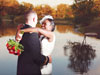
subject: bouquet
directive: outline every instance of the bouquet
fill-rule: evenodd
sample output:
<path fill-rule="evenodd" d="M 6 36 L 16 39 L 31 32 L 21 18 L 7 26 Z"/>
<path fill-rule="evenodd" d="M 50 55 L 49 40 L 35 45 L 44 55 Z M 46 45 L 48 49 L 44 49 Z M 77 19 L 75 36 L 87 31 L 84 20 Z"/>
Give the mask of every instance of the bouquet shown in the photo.
<path fill-rule="evenodd" d="M 9 40 L 6 45 L 7 48 L 10 54 L 18 55 L 18 56 L 22 53 L 24 48 L 23 45 L 16 41 L 12 39 L 9 39 Z"/>

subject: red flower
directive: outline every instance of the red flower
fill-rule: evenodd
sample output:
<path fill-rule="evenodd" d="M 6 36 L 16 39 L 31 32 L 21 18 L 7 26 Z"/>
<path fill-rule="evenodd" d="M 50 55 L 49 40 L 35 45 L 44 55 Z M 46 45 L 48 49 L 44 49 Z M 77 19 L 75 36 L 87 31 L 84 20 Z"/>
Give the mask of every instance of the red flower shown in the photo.
<path fill-rule="evenodd" d="M 6 46 L 7 47 L 10 45 L 7 43 Z"/>
<path fill-rule="evenodd" d="M 18 54 L 17 51 L 14 51 L 14 55 L 17 55 Z"/>
<path fill-rule="evenodd" d="M 11 54 L 14 54 L 14 51 L 13 50 L 9 50 L 10 55 Z"/>
<path fill-rule="evenodd" d="M 10 46 L 7 47 L 8 50 L 12 50 L 12 47 Z"/>
<path fill-rule="evenodd" d="M 19 54 L 21 50 L 18 49 L 17 51 Z"/>
<path fill-rule="evenodd" d="M 15 46 L 14 47 L 13 45 L 12 50 L 15 50 Z"/>
<path fill-rule="evenodd" d="M 17 50 L 18 56 L 20 55 L 20 51 L 22 50 Z"/>
<path fill-rule="evenodd" d="M 20 53 L 20 50 L 18 50 L 14 52 L 14 55 L 18 55 L 19 57 Z"/>

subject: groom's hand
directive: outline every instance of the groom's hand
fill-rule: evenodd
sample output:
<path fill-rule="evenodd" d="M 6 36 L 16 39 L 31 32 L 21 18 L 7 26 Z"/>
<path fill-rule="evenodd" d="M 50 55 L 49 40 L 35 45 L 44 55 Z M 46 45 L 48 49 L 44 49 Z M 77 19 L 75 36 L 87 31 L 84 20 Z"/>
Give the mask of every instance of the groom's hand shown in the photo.
<path fill-rule="evenodd" d="M 51 55 L 47 56 L 49 57 L 49 63 L 52 63 L 52 59 Z"/>

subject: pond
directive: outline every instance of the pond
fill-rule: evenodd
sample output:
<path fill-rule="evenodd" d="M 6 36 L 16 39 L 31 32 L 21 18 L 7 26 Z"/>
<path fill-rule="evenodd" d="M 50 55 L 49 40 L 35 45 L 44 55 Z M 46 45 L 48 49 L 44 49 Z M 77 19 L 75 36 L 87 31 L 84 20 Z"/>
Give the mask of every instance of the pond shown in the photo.
<path fill-rule="evenodd" d="M 84 36 L 78 33 L 74 32 L 72 27 L 71 26 L 63 25 L 57 25 L 55 33 L 56 37 L 56 42 L 54 50 L 52 54 L 53 62 L 52 60 L 53 66 L 53 71 L 52 75 L 100 75 L 100 49 L 99 51 L 100 47 L 100 40 L 92 37 L 86 37 L 86 44 L 88 44 L 90 48 L 91 47 L 93 48 L 88 50 L 84 49 L 86 50 L 83 49 L 79 50 L 80 49 L 73 50 L 70 48 L 69 48 L 65 50 L 65 49 L 63 48 L 67 46 L 69 41 L 73 43 L 74 42 L 79 42 L 81 44 L 84 38 Z M 9 54 L 7 50 L 5 44 L 6 46 L 6 43 L 9 39 L 10 38 L 14 39 L 14 36 L 8 36 L 4 37 L 1 37 L 0 40 L 0 75 L 16 75 L 17 63 L 17 56 Z M 81 57 L 76 57 L 79 55 Z"/>

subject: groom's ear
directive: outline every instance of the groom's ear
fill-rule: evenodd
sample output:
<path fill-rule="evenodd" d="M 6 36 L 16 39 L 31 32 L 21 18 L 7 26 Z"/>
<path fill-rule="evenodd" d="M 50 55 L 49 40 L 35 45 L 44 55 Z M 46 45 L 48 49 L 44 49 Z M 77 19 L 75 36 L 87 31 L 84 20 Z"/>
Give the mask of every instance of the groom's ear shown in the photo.
<path fill-rule="evenodd" d="M 35 22 L 35 18 L 33 18 L 33 22 Z"/>

